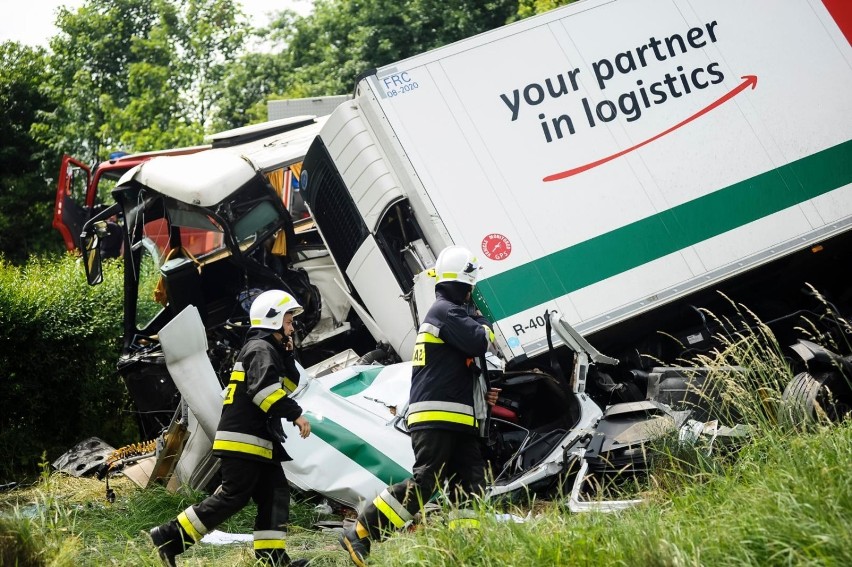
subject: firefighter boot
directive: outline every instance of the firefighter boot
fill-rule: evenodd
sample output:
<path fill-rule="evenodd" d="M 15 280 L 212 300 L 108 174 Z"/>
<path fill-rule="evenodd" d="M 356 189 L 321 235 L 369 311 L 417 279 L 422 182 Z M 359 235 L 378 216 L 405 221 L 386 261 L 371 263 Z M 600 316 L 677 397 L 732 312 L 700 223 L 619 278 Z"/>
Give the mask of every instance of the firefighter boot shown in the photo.
<path fill-rule="evenodd" d="M 343 548 L 347 551 L 353 563 L 359 567 L 366 567 L 366 560 L 369 555 L 371 544 L 367 530 L 357 521 L 354 528 L 345 529 L 339 538 L 339 542 Z"/>
<path fill-rule="evenodd" d="M 291 560 L 286 551 L 279 549 L 273 549 L 269 550 L 265 549 L 255 551 L 256 560 L 262 565 L 272 567 L 304 567 L 309 564 L 309 560 L 305 559 Z"/>
<path fill-rule="evenodd" d="M 176 567 L 175 557 L 184 551 L 193 543 L 185 537 L 183 532 L 175 520 L 173 520 L 165 524 L 152 528 L 149 532 L 150 539 L 157 550 L 160 558 L 164 564 L 170 567 Z"/>

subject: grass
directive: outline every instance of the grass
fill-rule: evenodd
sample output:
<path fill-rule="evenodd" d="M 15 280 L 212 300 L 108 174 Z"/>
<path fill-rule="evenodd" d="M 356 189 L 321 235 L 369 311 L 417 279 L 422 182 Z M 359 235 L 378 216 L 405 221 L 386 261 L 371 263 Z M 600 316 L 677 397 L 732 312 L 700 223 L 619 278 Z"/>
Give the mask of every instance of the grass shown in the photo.
<path fill-rule="evenodd" d="M 723 338 L 719 351 L 690 360 L 693 365 L 712 369 L 707 378 L 717 395 L 719 415 L 733 410 L 751 428 L 751 435 L 732 451 L 720 446 L 708 453 L 706 442 L 686 446 L 668 438 L 652 445 L 653 467 L 649 477 L 638 483 L 624 482 L 622 498 L 640 494 L 645 503 L 619 513 L 571 515 L 562 499 L 534 503 L 532 508 L 480 509 L 482 528 L 448 530 L 440 514 L 413 528 L 373 545 L 372 566 L 473 566 L 630 565 L 675 566 L 852 565 L 852 419 L 839 424 L 818 423 L 796 429 L 776 422 L 780 395 L 793 373 L 769 330 L 758 325 L 754 332 L 733 331 Z M 121 476 L 110 481 L 119 498 L 112 504 L 105 502 L 103 482 L 44 473 L 36 485 L 0 495 L 0 564 L 25 566 L 118 565 L 151 566 L 160 565 L 143 531 L 170 518 L 203 496 L 199 494 L 171 494 L 162 489 L 141 490 Z M 314 504 L 296 495 L 287 545 L 292 558 L 309 557 L 314 567 L 350 565 L 347 556 L 338 548 L 336 532 L 314 530 Z M 250 544 L 219 545 L 198 544 L 180 558 L 180 565 L 255 565 Z M 219 529 L 250 534 L 253 510 L 251 506 Z M 493 512 L 509 512 L 527 519 L 522 523 L 498 521 Z M 731 364 L 748 369 L 746 375 L 733 375 L 723 369 Z"/>
<path fill-rule="evenodd" d="M 720 472 L 702 474 L 678 461 L 658 464 L 677 480 L 649 491 L 646 503 L 617 514 L 570 515 L 556 502 L 545 507 L 532 519 L 524 524 L 502 523 L 484 518 L 480 531 L 455 531 L 427 526 L 411 534 L 396 536 L 376 548 L 373 557 L 375 565 L 483 566 L 572 565 L 852 565 L 852 490 L 849 475 L 852 458 L 852 422 L 806 434 L 767 436 L 744 448 L 736 461 Z"/>
<path fill-rule="evenodd" d="M 755 440 L 740 451 L 736 460 L 714 469 L 680 458 L 659 461 L 644 504 L 617 514 L 570 515 L 559 501 L 539 504 L 525 523 L 498 522 L 483 509 L 481 530 L 449 530 L 440 521 L 430 522 L 375 545 L 370 565 L 489 566 L 566 565 L 852 565 L 852 486 L 849 475 L 852 458 L 852 423 L 848 422 L 806 433 L 768 435 Z M 20 565 L 130 565 L 151 566 L 160 565 L 141 531 L 170 518 L 202 495 L 174 495 L 162 489 L 141 490 L 120 476 L 111 482 L 119 497 L 113 505 L 105 502 L 102 481 L 51 474 L 34 486 L 4 494 L 0 508 L 0 550 L 16 549 Z M 335 533 L 312 530 L 311 525 L 317 518 L 309 501 L 294 505 L 294 522 L 287 543 L 292 556 L 313 558 L 315 566 L 348 566 L 348 560 L 338 547 Z M 249 543 L 223 546 L 199 544 L 181 557 L 181 565 L 255 565 Z M 247 509 L 221 528 L 226 531 L 250 533 L 253 510 Z M 10 555 L 3 555 L 3 565 L 14 565 Z M 654 485 L 656 477 L 666 477 L 668 481 Z M 528 510 L 509 510 L 523 517 Z"/>
<path fill-rule="evenodd" d="M 151 527 L 174 518 L 178 512 L 203 498 L 203 493 L 171 494 L 161 487 L 142 490 L 125 477 L 116 477 L 109 482 L 118 496 L 112 505 L 105 500 L 105 483 L 92 478 L 76 478 L 57 473 L 44 475 L 35 485 L 0 495 L 0 565 L 39 566 L 89 566 L 112 565 L 157 566 L 161 565 L 145 533 Z M 292 557 L 332 558 L 331 562 L 318 561 L 317 565 L 346 565 L 340 560 L 335 533 L 319 533 L 310 526 L 320 517 L 313 511 L 314 504 L 304 501 L 295 503 L 291 510 L 292 523 L 287 543 Z M 181 556 L 181 565 L 219 565 L 252 566 L 255 562 L 250 542 L 226 545 L 198 544 Z M 255 506 L 250 505 L 218 529 L 234 533 L 251 533 Z"/>

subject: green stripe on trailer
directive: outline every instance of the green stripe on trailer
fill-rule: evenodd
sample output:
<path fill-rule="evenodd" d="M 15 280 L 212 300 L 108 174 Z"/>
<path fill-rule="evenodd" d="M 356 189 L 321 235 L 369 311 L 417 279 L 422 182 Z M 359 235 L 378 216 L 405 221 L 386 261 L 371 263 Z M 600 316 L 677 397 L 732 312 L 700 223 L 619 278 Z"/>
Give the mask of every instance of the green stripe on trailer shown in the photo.
<path fill-rule="evenodd" d="M 342 382 L 331 388 L 330 391 L 342 397 L 349 397 L 360 393 L 369 387 L 384 367 L 377 367 L 377 368 L 365 370 Z"/>
<path fill-rule="evenodd" d="M 499 320 L 544 303 L 726 232 L 834 190 L 852 182 L 852 140 L 830 148 L 607 233 L 480 281 L 476 288 L 493 320 Z"/>
<path fill-rule="evenodd" d="M 367 444 L 364 439 L 335 422 L 325 416 L 320 417 L 309 411 L 305 413 L 310 419 L 312 433 L 330 445 L 335 449 L 368 471 L 384 483 L 390 486 L 411 476 L 411 472 L 402 467 L 395 461 L 371 445 Z"/>

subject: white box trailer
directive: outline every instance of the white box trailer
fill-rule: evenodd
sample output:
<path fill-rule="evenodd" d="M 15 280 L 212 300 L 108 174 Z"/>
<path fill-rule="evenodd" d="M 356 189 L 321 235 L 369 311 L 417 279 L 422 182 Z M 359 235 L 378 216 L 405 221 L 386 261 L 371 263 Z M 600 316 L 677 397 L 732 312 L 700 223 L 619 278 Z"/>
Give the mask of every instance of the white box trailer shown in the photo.
<path fill-rule="evenodd" d="M 840 273 L 850 258 L 849 228 L 852 223 L 852 17 L 843 1 L 684 0 L 586 0 L 374 70 L 358 80 L 355 97 L 334 111 L 305 159 L 308 203 L 328 246 L 354 293 L 404 360 L 410 356 L 415 330 L 410 302 L 414 274 L 431 263 L 444 245 L 459 244 L 478 251 L 482 266 L 476 303 L 495 321 L 500 350 L 509 364 L 537 355 L 545 349 L 544 313 L 557 310 L 582 334 L 601 337 L 601 350 L 631 351 L 662 329 L 696 345 L 708 340 L 697 315 L 683 316 L 685 302 L 712 301 L 710 290 L 734 290 L 737 300 L 785 304 L 768 317 L 787 317 L 798 308 L 774 286 L 785 277 L 795 296 L 807 281 L 848 299 L 848 280 Z"/>

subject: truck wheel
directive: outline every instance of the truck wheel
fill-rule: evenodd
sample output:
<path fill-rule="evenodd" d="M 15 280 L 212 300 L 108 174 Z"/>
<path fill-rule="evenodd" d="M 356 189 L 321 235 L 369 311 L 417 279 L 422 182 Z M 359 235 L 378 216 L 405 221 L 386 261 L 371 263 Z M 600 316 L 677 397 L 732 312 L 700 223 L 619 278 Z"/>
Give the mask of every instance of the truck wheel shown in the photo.
<path fill-rule="evenodd" d="M 835 372 L 829 371 L 813 375 L 807 372 L 800 373 L 788 384 L 782 396 L 782 400 L 778 418 L 780 423 L 794 426 L 809 423 L 813 423 L 823 419 L 836 423 L 842 420 L 852 412 L 852 391 L 845 377 Z"/>

